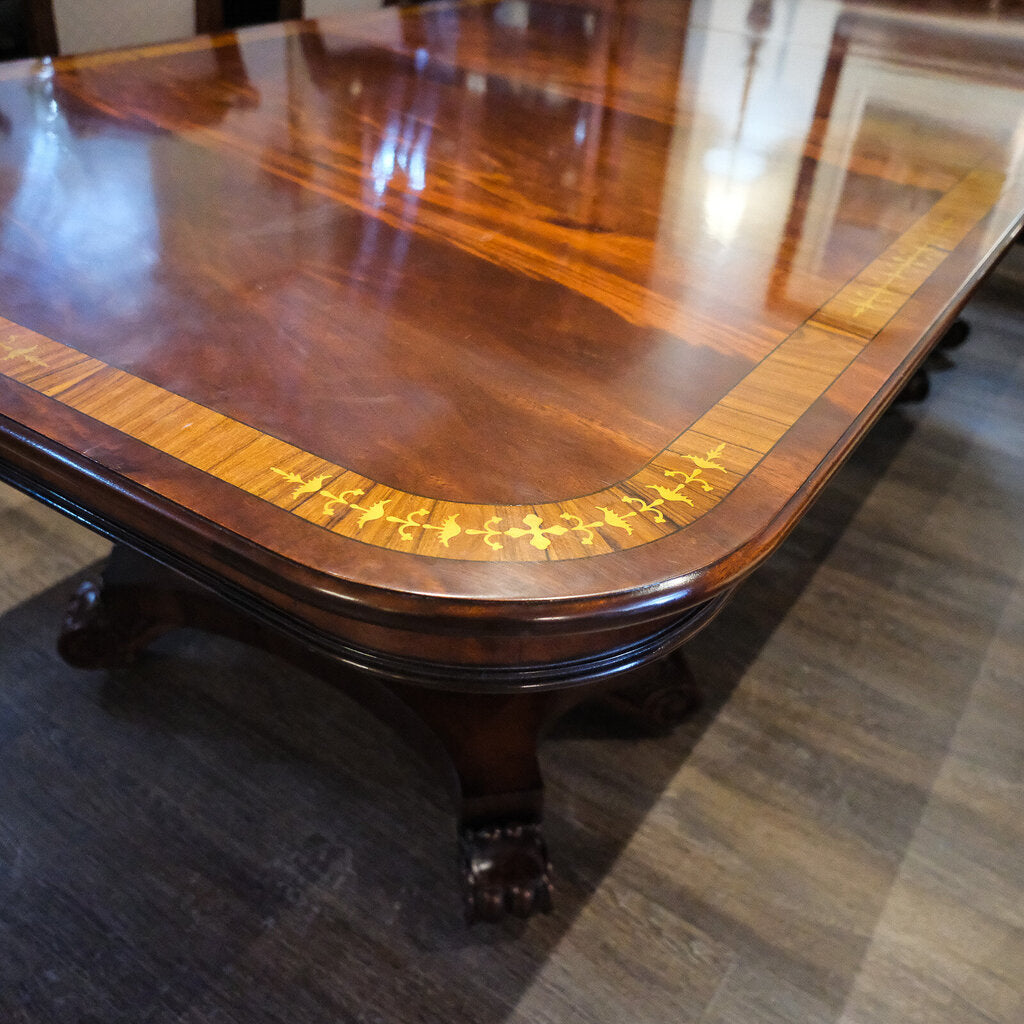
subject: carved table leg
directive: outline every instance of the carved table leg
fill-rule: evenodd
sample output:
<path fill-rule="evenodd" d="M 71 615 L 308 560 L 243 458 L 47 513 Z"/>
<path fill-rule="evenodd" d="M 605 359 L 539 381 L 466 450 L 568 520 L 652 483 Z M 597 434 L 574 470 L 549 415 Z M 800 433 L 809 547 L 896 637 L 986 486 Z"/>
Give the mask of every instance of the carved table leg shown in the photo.
<path fill-rule="evenodd" d="M 523 917 L 550 911 L 552 903 L 552 873 L 542 829 L 543 793 L 536 751 L 543 730 L 580 698 L 558 692 L 503 694 L 451 693 L 410 690 L 402 695 L 441 742 L 455 772 L 460 807 L 459 844 L 467 921 L 495 921 L 508 914 Z"/>
<path fill-rule="evenodd" d="M 656 733 L 668 732 L 689 717 L 699 704 L 700 694 L 696 681 L 682 651 L 677 650 L 651 668 L 638 680 L 605 695 L 604 703 Z"/>

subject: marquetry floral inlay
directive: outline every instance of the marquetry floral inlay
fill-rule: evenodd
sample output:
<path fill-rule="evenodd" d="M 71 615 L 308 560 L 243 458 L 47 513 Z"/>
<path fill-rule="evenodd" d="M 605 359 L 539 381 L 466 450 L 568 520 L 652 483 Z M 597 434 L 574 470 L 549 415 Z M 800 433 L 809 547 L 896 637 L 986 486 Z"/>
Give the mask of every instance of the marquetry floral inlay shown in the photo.
<path fill-rule="evenodd" d="M 415 538 L 414 530 L 433 531 L 439 533 L 439 541 L 445 548 L 449 547 L 451 540 L 458 536 L 462 533 L 462 528 L 458 521 L 458 514 L 447 515 L 439 526 L 418 518 L 429 516 L 431 511 L 424 508 L 420 508 L 403 517 L 393 516 L 387 516 L 387 522 L 393 523 L 399 526 L 398 536 L 401 541 L 411 543 Z M 361 529 L 362 519 L 356 526 Z"/>
<path fill-rule="evenodd" d="M 684 492 L 689 488 L 706 494 L 716 489 L 705 475 L 710 472 L 727 470 L 721 459 L 726 445 L 722 443 L 701 455 L 688 454 L 679 457 L 691 464 L 682 469 L 663 469 L 665 476 L 679 481 L 674 488 L 660 485 L 646 485 L 661 496 L 649 502 L 613 487 L 602 493 L 630 508 L 616 509 L 611 504 L 596 506 L 602 517 L 584 516 L 563 506 L 569 503 L 554 503 L 554 512 L 543 514 L 535 510 L 512 515 L 494 514 L 494 506 L 467 505 L 459 512 L 434 513 L 425 505 L 402 514 L 390 514 L 390 507 L 407 495 L 393 490 L 393 496 L 362 505 L 355 502 L 366 494 L 365 488 L 333 489 L 329 486 L 335 475 L 327 472 L 308 476 L 298 472 L 271 466 L 270 471 L 291 485 L 290 500 L 301 501 L 314 495 L 324 500 L 321 517 L 332 520 L 329 528 L 360 535 L 365 527 L 381 520 L 399 527 L 394 537 L 398 545 L 412 547 L 418 539 L 433 533 L 441 547 L 449 551 L 454 541 L 463 546 L 481 543 L 493 551 L 504 551 L 508 541 L 521 542 L 540 552 L 547 552 L 556 539 L 571 538 L 583 547 L 592 548 L 598 535 L 606 537 L 617 531 L 631 539 L 636 525 L 649 516 L 649 522 L 660 524 L 667 522 L 662 507 L 667 501 L 693 506 L 693 500 Z M 473 521 L 463 523 L 459 516 Z M 359 513 L 354 519 L 348 513 Z"/>
<path fill-rule="evenodd" d="M 305 495 L 317 493 L 330 478 L 330 474 L 322 474 L 307 481 L 299 474 L 285 471 L 272 466 L 271 472 L 279 475 L 289 483 L 296 485 L 290 497 L 297 499 Z"/>
<path fill-rule="evenodd" d="M 326 490 L 321 490 L 320 495 L 328 499 L 323 508 L 323 515 L 329 517 L 335 516 L 339 505 L 346 506 L 351 506 L 353 498 L 357 498 L 363 496 L 365 491 L 361 489 L 349 489 L 338 494 L 334 494 Z"/>
<path fill-rule="evenodd" d="M 694 466 L 693 470 L 664 470 L 664 476 L 672 478 L 683 478 L 673 489 L 659 484 L 646 484 L 646 489 L 655 491 L 659 497 L 648 503 L 636 497 L 625 498 L 624 500 L 637 505 L 640 511 L 653 513 L 657 522 L 665 522 L 664 515 L 658 507 L 667 502 L 682 503 L 693 508 L 695 501 L 685 493 L 685 489 L 692 486 L 699 489 L 704 493 L 708 493 L 716 489 L 703 475 L 706 470 L 718 470 L 725 471 L 725 466 L 715 460 L 722 456 L 725 445 L 722 443 L 707 452 L 703 457 L 690 454 L 681 457 L 693 462 Z"/>
<path fill-rule="evenodd" d="M 19 360 L 23 360 L 31 364 L 47 369 L 47 363 L 34 354 L 40 347 L 35 344 L 26 346 L 20 343 L 17 335 L 11 334 L 7 342 L 0 342 L 0 349 L 4 350 L 6 354 L 0 357 L 0 362 L 7 362 Z"/>
<path fill-rule="evenodd" d="M 482 536 L 485 544 L 493 550 L 501 550 L 502 546 L 500 539 L 502 532 L 499 528 L 502 521 L 501 517 L 495 516 L 487 520 L 483 525 L 483 529 L 466 529 L 466 534 L 470 536 Z"/>

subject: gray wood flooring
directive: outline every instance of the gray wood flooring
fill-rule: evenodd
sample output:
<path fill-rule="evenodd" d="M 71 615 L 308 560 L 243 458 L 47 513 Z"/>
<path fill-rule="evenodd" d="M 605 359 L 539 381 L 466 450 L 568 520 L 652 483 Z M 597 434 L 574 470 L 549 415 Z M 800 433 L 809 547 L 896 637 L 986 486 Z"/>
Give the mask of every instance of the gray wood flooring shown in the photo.
<path fill-rule="evenodd" d="M 186 632 L 164 640 L 133 670 L 117 674 L 77 672 L 59 662 L 52 647 L 65 598 L 106 552 L 104 543 L 15 493 L 0 489 L 0 1021 L 4 1024 L 284 1024 L 568 1022 L 623 1024 L 1021 1024 L 1024 1014 L 1024 264 L 1019 248 L 969 308 L 974 334 L 923 404 L 888 414 L 779 553 L 689 650 L 707 698 L 697 717 L 667 739 L 634 735 L 599 709 L 584 709 L 565 722 L 542 749 L 549 794 L 548 833 L 557 863 L 557 910 L 551 917 L 466 930 L 458 913 L 451 814 L 441 786 L 382 728 L 323 684 L 234 645 Z"/>

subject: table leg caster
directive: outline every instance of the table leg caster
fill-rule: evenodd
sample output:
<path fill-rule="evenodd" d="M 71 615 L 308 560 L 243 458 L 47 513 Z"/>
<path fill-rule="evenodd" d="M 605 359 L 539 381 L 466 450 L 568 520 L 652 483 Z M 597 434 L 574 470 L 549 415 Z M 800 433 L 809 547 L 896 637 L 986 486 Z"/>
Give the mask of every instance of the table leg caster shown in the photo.
<path fill-rule="evenodd" d="M 540 825 L 535 823 L 518 824 L 502 823 L 489 826 L 464 826 L 459 841 L 467 922 L 496 921 L 508 915 L 526 918 L 537 912 L 548 913 L 552 908 L 552 870 Z"/>

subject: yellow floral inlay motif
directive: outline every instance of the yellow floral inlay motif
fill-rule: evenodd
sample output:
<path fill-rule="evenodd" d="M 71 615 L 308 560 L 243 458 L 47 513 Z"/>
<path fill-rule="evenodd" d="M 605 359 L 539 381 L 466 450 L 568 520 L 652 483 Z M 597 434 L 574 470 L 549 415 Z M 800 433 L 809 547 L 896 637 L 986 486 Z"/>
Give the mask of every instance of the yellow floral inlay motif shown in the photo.
<path fill-rule="evenodd" d="M 446 517 L 440 527 L 425 524 L 424 529 L 431 530 L 439 530 L 440 534 L 439 541 L 445 548 L 449 547 L 451 540 L 458 536 L 462 531 L 462 529 L 458 522 L 458 514 L 453 514 Z"/>
<path fill-rule="evenodd" d="M 517 524 L 506 526 L 501 515 L 488 515 L 494 506 L 466 506 L 463 513 L 448 513 L 433 523 L 431 509 L 422 506 L 403 514 L 386 515 L 393 498 L 381 498 L 367 508 L 354 502 L 365 494 L 363 489 L 355 488 L 333 492 L 322 486 L 333 474 L 327 473 L 308 478 L 299 473 L 271 466 L 270 471 L 295 486 L 290 497 L 297 499 L 316 493 L 326 500 L 321 512 L 325 517 L 335 518 L 341 509 L 361 513 L 355 523 L 356 533 L 367 525 L 382 519 L 398 526 L 397 540 L 409 546 L 429 531 L 436 533 L 441 546 L 447 550 L 456 539 L 469 544 L 479 537 L 493 551 L 504 550 L 506 539 L 524 542 L 537 551 L 548 552 L 555 538 L 571 537 L 583 547 L 591 548 L 602 530 L 618 530 L 633 538 L 635 526 L 627 520 L 642 522 L 641 513 L 649 514 L 653 523 L 662 524 L 667 521 L 659 506 L 666 500 L 694 504 L 683 492 L 688 487 L 696 487 L 707 493 L 716 488 L 703 476 L 704 472 L 727 469 L 720 460 L 725 447 L 723 442 L 703 455 L 680 456 L 694 464 L 692 470 L 664 470 L 666 476 L 683 478 L 674 489 L 648 484 L 664 496 L 649 503 L 632 496 L 618 495 L 619 501 L 639 506 L 625 513 L 608 506 L 598 506 L 602 519 L 581 516 L 577 511 L 558 511 L 560 521 L 545 525 L 545 517 L 535 512 L 524 514 Z M 459 522 L 459 515 L 475 514 L 479 525 L 468 527 Z"/>
<path fill-rule="evenodd" d="M 335 515 L 338 505 L 349 506 L 353 498 L 362 497 L 365 492 L 361 489 L 351 489 L 341 492 L 336 495 L 326 490 L 321 490 L 320 495 L 328 499 L 325 503 L 323 510 L 324 515 L 330 517 Z"/>
<path fill-rule="evenodd" d="M 645 502 L 642 498 L 634 496 L 623 496 L 621 500 L 626 503 L 636 505 L 639 511 L 645 513 L 652 513 L 655 523 L 662 524 L 666 522 L 664 514 L 657 506 L 662 505 L 665 501 L 660 498 L 650 503 Z"/>
<path fill-rule="evenodd" d="M 578 532 L 584 535 L 580 539 L 580 543 L 584 545 L 589 546 L 593 544 L 594 536 L 594 530 L 604 525 L 603 521 L 596 521 L 588 524 L 584 523 L 583 518 L 572 513 L 563 513 L 561 518 L 570 523 L 569 531 L 574 532 Z"/>
<path fill-rule="evenodd" d="M 387 516 L 387 521 L 396 524 L 400 524 L 399 535 L 400 539 L 407 542 L 413 541 L 413 536 L 409 531 L 412 529 L 424 529 L 424 523 L 418 521 L 413 517 L 422 516 L 426 516 L 430 513 L 428 509 L 420 508 L 404 518 L 392 516 Z"/>
<path fill-rule="evenodd" d="M 43 368 L 48 368 L 48 364 L 33 354 L 38 350 L 39 346 L 35 344 L 27 346 L 16 347 L 19 340 L 17 336 L 12 334 L 9 338 L 9 343 L 0 342 L 0 349 L 4 349 L 7 353 L 0 361 L 6 362 L 21 359 Z"/>
<path fill-rule="evenodd" d="M 568 528 L 558 524 L 545 528 L 541 517 L 534 514 L 529 514 L 523 518 L 524 527 L 512 527 L 505 531 L 505 535 L 514 538 L 531 537 L 530 544 L 539 550 L 546 550 L 552 543 L 548 534 L 555 536 L 560 536 L 568 532 Z"/>
<path fill-rule="evenodd" d="M 495 516 L 487 520 L 483 525 L 483 529 L 468 529 L 465 531 L 467 535 L 482 535 L 486 544 L 493 550 L 502 550 L 502 544 L 499 538 L 503 533 L 497 528 L 501 521 L 501 517 Z"/>
<path fill-rule="evenodd" d="M 632 527 L 624 520 L 636 516 L 636 512 L 628 512 L 623 515 L 601 505 L 600 510 L 605 514 L 605 524 L 615 528 L 624 530 L 628 536 L 632 536 L 633 532 Z"/>
<path fill-rule="evenodd" d="M 295 500 L 307 494 L 312 494 L 318 492 L 330 478 L 330 474 L 322 474 L 307 481 L 299 474 L 286 471 L 272 467 L 271 472 L 278 474 L 288 482 L 297 485 L 291 496 Z"/>
<path fill-rule="evenodd" d="M 703 457 L 690 454 L 681 457 L 691 460 L 695 467 L 692 471 L 676 470 L 665 470 L 664 475 L 671 478 L 682 477 L 682 482 L 672 489 L 658 484 L 646 485 L 647 489 L 655 491 L 661 496 L 649 504 L 641 503 L 641 511 L 657 511 L 656 506 L 662 505 L 665 501 L 686 503 L 689 507 L 694 507 L 694 501 L 683 492 L 689 485 L 695 485 L 707 494 L 716 488 L 702 477 L 705 470 L 725 470 L 725 466 L 715 461 L 723 452 L 725 446 L 723 442 L 707 452 Z M 636 501 L 640 500 L 627 498 L 626 501 Z M 665 521 L 663 516 L 659 521 Z"/>
<path fill-rule="evenodd" d="M 354 510 L 363 513 L 359 518 L 356 525 L 358 530 L 360 530 L 369 523 L 381 519 L 384 515 L 385 509 L 387 505 L 392 504 L 390 499 L 380 500 L 368 508 L 353 504 L 350 506 Z"/>

